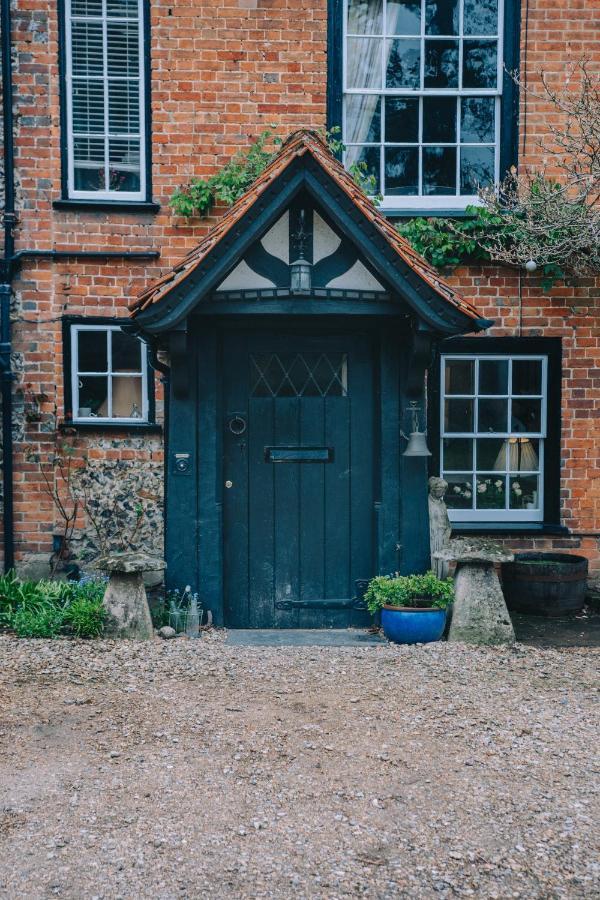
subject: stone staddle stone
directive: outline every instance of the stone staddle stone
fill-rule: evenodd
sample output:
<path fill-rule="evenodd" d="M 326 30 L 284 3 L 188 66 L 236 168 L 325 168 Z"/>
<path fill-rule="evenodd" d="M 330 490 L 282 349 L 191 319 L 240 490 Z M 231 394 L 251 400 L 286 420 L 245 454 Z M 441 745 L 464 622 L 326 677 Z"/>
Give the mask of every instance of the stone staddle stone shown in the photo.
<path fill-rule="evenodd" d="M 449 561 L 456 561 L 457 566 L 454 578 L 455 597 L 448 641 L 485 645 L 512 644 L 515 640 L 515 634 L 494 564 L 513 561 L 514 555 L 496 543 L 483 539 L 457 539 L 435 554 L 437 558 Z"/>
<path fill-rule="evenodd" d="M 103 602 L 107 615 L 105 630 L 105 636 L 120 639 L 149 640 L 153 638 L 154 632 L 143 577 L 144 572 L 162 570 L 166 568 L 164 560 L 141 553 L 130 552 L 107 555 L 96 562 L 97 567 L 109 572 L 109 582 L 106 589 Z"/>

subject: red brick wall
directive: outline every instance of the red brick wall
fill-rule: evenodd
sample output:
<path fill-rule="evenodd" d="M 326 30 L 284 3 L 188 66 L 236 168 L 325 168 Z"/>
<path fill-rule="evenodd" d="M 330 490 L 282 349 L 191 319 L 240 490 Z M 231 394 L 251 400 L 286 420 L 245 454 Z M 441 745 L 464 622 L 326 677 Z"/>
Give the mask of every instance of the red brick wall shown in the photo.
<path fill-rule="evenodd" d="M 65 314 L 126 315 L 126 299 L 195 244 L 213 220 L 187 222 L 172 215 L 167 204 L 173 189 L 195 175 L 208 175 L 264 128 L 275 122 L 285 131 L 301 126 L 322 127 L 325 123 L 326 65 L 326 0 L 151 0 L 152 36 L 153 194 L 162 207 L 158 214 L 58 211 L 51 204 L 60 197 L 60 161 L 57 6 L 42 0 L 14 0 L 17 183 L 19 214 L 17 248 L 161 250 L 159 263 L 26 262 L 15 284 L 15 348 L 19 390 L 29 383 L 33 392 L 47 394 L 42 422 L 26 422 L 19 409 L 15 460 L 17 549 L 20 557 L 49 552 L 54 513 L 36 468 L 25 460 L 28 449 L 50 452 L 53 412 L 63 413 L 61 316 Z M 490 267 L 455 271 L 451 278 L 486 315 L 498 321 L 491 334 L 562 336 L 565 354 L 563 429 L 562 521 L 574 534 L 568 539 L 544 539 L 544 545 L 579 547 L 600 567 L 599 432 L 600 363 L 598 285 L 580 283 L 575 287 L 560 287 L 545 295 L 536 281 L 510 272 Z M 586 53 L 596 68 L 600 63 L 600 23 L 596 0 L 529 0 L 528 45 L 521 48 L 529 86 L 535 88 L 539 67 L 561 76 L 568 61 Z M 144 466 L 160 467 L 162 449 L 158 437 L 132 438 L 125 431 L 118 436 L 81 436 L 81 445 L 100 458 L 136 456 Z M 551 120 L 545 103 L 532 97 L 522 99 L 521 122 L 525 162 L 534 163 L 540 156 L 535 144 Z"/>

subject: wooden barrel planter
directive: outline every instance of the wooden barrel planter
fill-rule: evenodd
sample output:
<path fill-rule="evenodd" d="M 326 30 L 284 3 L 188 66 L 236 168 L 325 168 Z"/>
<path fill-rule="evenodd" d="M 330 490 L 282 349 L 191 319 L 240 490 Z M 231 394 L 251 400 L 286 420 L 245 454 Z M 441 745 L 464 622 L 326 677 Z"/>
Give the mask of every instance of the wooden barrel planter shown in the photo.
<path fill-rule="evenodd" d="M 502 564 L 503 591 L 509 610 L 534 615 L 553 617 L 563 616 L 580 612 L 584 606 L 587 582 L 588 560 L 582 556 L 563 553 L 539 553 L 532 552 L 515 554 L 514 562 Z"/>

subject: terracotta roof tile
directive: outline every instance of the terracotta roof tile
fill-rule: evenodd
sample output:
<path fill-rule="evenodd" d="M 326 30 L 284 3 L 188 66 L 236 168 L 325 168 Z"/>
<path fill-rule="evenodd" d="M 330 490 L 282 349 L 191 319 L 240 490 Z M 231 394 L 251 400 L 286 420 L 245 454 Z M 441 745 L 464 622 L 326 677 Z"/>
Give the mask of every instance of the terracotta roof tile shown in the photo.
<path fill-rule="evenodd" d="M 198 244 L 183 260 L 144 290 L 130 303 L 129 307 L 133 316 L 163 299 L 204 260 L 207 255 L 243 216 L 256 200 L 296 157 L 310 153 L 378 230 L 399 257 L 445 300 L 472 319 L 480 320 L 481 316 L 477 309 L 458 294 L 423 257 L 419 255 L 356 184 L 351 176 L 330 151 L 326 144 L 315 131 L 300 130 L 291 134 L 282 146 L 280 151 L 244 195 L 240 197 Z"/>

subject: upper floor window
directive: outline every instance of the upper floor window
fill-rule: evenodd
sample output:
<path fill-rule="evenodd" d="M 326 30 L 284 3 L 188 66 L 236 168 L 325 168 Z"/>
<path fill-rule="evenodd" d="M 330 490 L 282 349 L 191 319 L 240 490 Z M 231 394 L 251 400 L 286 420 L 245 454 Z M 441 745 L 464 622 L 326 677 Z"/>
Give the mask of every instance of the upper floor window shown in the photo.
<path fill-rule="evenodd" d="M 65 57 L 64 61 L 66 116 L 66 180 L 68 197 L 74 199 L 139 201 L 146 200 L 145 80 L 143 0 L 65 0 Z"/>
<path fill-rule="evenodd" d="M 363 160 L 377 181 L 379 191 L 384 197 L 383 208 L 421 209 L 461 209 L 476 200 L 478 186 L 492 183 L 500 177 L 499 128 L 503 81 L 503 0 L 345 0 L 344 20 L 343 99 L 343 129 L 347 166 Z"/>

